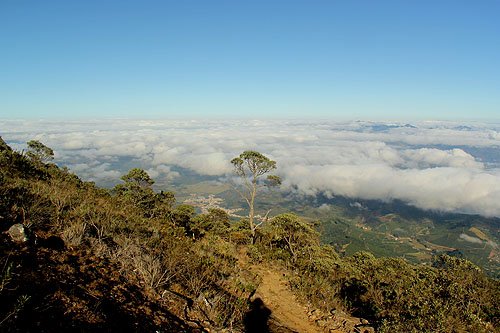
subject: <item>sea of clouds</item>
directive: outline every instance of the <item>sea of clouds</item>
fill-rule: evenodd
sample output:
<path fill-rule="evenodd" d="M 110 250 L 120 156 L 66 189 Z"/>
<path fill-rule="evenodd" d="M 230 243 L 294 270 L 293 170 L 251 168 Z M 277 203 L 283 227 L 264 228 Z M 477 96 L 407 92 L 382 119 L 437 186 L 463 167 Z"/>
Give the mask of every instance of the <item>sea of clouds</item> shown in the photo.
<path fill-rule="evenodd" d="M 155 179 L 171 180 L 179 176 L 179 170 L 187 169 L 202 175 L 215 176 L 225 180 L 232 172 L 230 160 L 245 150 L 258 150 L 276 161 L 278 168 L 275 172 L 283 178 L 282 191 L 293 191 L 305 195 L 341 195 L 354 198 L 387 200 L 398 199 L 420 208 L 451 212 L 458 212 L 500 217 L 500 124 L 483 123 L 419 122 L 409 124 L 357 121 L 346 122 L 283 120 L 191 120 L 106 120 L 84 121 L 52 121 L 0 120 L 0 136 L 17 150 L 24 150 L 26 140 L 37 139 L 55 150 L 57 164 L 68 167 L 85 180 L 92 180 L 100 184 L 117 181 L 131 166 L 143 167 Z"/>

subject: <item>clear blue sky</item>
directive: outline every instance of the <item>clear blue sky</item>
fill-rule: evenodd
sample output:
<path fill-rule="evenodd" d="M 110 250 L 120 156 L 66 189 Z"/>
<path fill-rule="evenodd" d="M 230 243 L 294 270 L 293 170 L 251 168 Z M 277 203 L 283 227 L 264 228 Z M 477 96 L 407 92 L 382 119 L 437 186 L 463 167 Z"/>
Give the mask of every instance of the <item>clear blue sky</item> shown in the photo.
<path fill-rule="evenodd" d="M 47 0 L 0 0 L 0 118 L 116 117 L 155 118 L 184 117 L 320 117 L 376 119 L 456 119 L 473 118 L 500 119 L 500 0 L 333 1 L 298 0 L 208 1 Z"/>

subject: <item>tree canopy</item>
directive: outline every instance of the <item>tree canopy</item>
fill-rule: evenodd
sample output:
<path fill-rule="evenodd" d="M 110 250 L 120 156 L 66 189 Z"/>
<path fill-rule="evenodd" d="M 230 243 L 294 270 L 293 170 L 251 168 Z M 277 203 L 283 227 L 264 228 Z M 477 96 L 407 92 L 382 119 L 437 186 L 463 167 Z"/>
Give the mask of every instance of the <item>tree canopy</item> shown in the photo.
<path fill-rule="evenodd" d="M 45 163 L 52 160 L 54 158 L 54 154 L 53 150 L 37 140 L 31 140 L 27 142 L 28 149 L 27 154 L 28 157 L 34 161 Z"/>
<path fill-rule="evenodd" d="M 127 184 L 136 185 L 142 187 L 148 187 L 154 184 L 154 181 L 145 170 L 138 168 L 134 168 L 120 178 Z"/>

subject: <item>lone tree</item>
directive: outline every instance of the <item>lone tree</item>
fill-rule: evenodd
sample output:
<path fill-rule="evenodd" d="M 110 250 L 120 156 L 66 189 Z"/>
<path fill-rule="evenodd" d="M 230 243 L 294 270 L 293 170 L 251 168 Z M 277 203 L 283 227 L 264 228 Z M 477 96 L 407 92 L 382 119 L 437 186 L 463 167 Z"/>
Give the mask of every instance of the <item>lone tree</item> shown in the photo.
<path fill-rule="evenodd" d="M 235 172 L 243 181 L 244 190 L 240 191 L 236 189 L 240 195 L 246 202 L 249 208 L 249 224 L 253 244 L 255 241 L 257 228 L 264 222 L 256 223 L 254 222 L 255 214 L 255 199 L 259 188 L 265 186 L 277 186 L 281 184 L 281 180 L 278 176 L 272 175 L 268 175 L 265 182 L 260 178 L 276 168 L 276 162 L 272 160 L 260 153 L 255 151 L 245 151 L 237 157 L 231 160 Z"/>

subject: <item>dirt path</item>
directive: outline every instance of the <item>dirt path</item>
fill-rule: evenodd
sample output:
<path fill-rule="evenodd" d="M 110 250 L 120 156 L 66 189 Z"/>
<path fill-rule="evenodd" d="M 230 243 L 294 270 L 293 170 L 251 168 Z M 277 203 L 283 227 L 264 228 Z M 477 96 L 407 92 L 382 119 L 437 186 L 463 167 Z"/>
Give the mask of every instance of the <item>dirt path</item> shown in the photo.
<path fill-rule="evenodd" d="M 275 270 L 268 267 L 262 267 L 253 265 L 248 268 L 257 274 L 263 279 L 254 296 L 253 299 L 261 298 L 265 306 L 272 311 L 271 318 L 284 325 L 291 331 L 303 333 L 313 333 L 322 332 L 322 329 L 309 321 L 306 308 L 297 301 L 295 295 L 291 292 L 282 276 Z"/>
<path fill-rule="evenodd" d="M 308 315 L 308 309 L 298 301 L 288 285 L 282 269 L 262 264 L 252 264 L 249 259 L 246 253 L 246 248 L 241 248 L 239 252 L 238 259 L 239 266 L 243 269 L 258 275 L 262 280 L 251 300 L 254 301 L 259 299 L 263 302 L 263 306 L 270 312 L 270 316 L 268 324 L 269 332 L 274 333 L 321 333 L 325 332 L 336 333 L 349 333 L 354 332 L 371 333 L 376 332 L 366 321 L 360 318 L 353 317 L 348 314 L 337 310 L 334 316 L 327 316 L 326 322 L 324 316 L 318 315 L 319 310 L 315 310 Z M 322 324 L 316 324 L 322 322 Z"/>
<path fill-rule="evenodd" d="M 263 265 L 254 265 L 250 263 L 244 247 L 239 252 L 239 264 L 242 269 L 248 270 L 256 274 L 262 279 L 260 284 L 251 300 L 261 299 L 266 307 L 271 311 L 270 320 L 270 332 L 287 332 L 316 333 L 324 331 L 322 329 L 310 321 L 307 315 L 307 309 L 301 304 L 297 300 L 295 296 L 288 287 L 286 281 L 278 269 Z"/>

